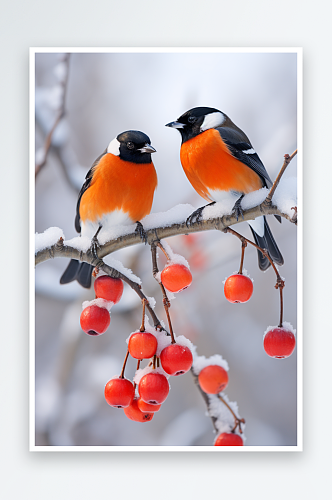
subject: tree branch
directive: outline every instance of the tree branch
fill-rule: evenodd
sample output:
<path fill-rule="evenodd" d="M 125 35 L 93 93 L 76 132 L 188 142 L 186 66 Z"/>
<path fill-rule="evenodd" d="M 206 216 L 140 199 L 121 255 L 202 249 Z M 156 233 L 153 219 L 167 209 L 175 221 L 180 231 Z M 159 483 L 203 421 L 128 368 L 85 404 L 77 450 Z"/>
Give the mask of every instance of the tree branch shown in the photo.
<path fill-rule="evenodd" d="M 146 230 L 147 238 L 147 242 L 151 245 L 153 242 L 177 235 L 184 235 L 197 232 L 212 230 L 224 231 L 228 227 L 244 221 L 249 221 L 263 215 L 278 215 L 296 224 L 296 220 L 283 213 L 276 207 L 272 205 L 267 207 L 264 201 L 262 204 L 247 210 L 243 211 L 243 218 L 237 220 L 235 215 L 225 215 L 220 218 L 208 219 L 204 219 L 199 222 L 195 222 L 188 227 L 185 221 L 181 223 L 175 224 L 165 227 L 160 227 Z M 87 262 L 93 265 L 97 265 L 96 260 L 90 250 L 83 252 L 66 244 L 63 240 L 59 240 L 56 244 L 39 251 L 35 254 L 35 264 L 37 265 L 52 258 L 64 257 L 76 259 L 80 261 Z M 140 235 L 134 232 L 127 235 L 121 236 L 102 245 L 98 251 L 98 257 L 100 259 L 120 249 L 141 243 Z"/>

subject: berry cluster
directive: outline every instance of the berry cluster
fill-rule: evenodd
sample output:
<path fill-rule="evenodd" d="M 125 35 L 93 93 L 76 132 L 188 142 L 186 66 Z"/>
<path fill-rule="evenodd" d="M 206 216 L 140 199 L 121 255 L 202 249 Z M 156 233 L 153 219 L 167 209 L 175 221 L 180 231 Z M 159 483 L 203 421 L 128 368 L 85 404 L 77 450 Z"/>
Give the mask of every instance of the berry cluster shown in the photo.
<path fill-rule="evenodd" d="M 152 248 L 153 275 L 159 284 L 163 294 L 163 303 L 167 317 L 169 329 L 169 334 L 154 316 L 154 329 L 150 326 L 145 311 L 146 306 L 152 315 L 149 301 L 141 294 L 143 310 L 141 327 L 127 338 L 127 350 L 121 373 L 111 378 L 105 385 L 104 394 L 105 400 L 111 407 L 123 409 L 125 416 L 131 420 L 139 422 L 149 422 L 160 408 L 168 396 L 170 388 L 169 379 L 186 373 L 191 369 L 207 405 L 208 413 L 213 420 L 217 435 L 213 446 L 243 446 L 244 438 L 241 425 L 246 422 L 237 416 L 237 405 L 228 401 L 227 397 L 223 392 L 229 383 L 227 362 L 217 355 L 207 359 L 203 356 L 197 356 L 191 342 L 183 336 L 175 337 L 169 313 L 170 303 L 166 292 L 177 293 L 187 288 L 192 282 L 192 276 L 187 262 L 182 256 L 174 254 L 168 245 L 158 241 Z M 84 303 L 80 321 L 82 329 L 89 335 L 100 335 L 106 331 L 110 323 L 110 311 L 112 306 L 120 301 L 123 291 L 123 281 L 103 274 L 94 281 L 95 299 Z M 289 356 L 295 348 L 295 331 L 287 322 L 278 327 L 269 327 L 264 336 L 264 348 L 269 357 L 282 358 Z M 231 275 L 224 281 L 224 293 L 227 300 L 232 303 L 246 303 L 253 295 L 253 282 L 243 269 L 244 250 L 246 246 L 242 240 L 242 254 L 239 272 Z M 129 356 L 137 361 L 137 368 L 132 380 L 126 379 L 124 373 Z M 158 246 L 168 259 L 163 271 L 158 271 L 156 252 Z M 282 290 L 284 283 L 277 272 L 277 286 L 280 290 L 281 304 L 281 313 L 280 322 L 282 322 Z M 140 364 L 144 360 L 149 360 L 145 368 L 140 368 Z"/>
<path fill-rule="evenodd" d="M 174 343 L 165 331 L 155 330 L 150 327 L 147 316 L 145 319 L 143 309 L 143 321 L 140 330 L 133 332 L 127 340 L 128 349 L 122 372 L 119 376 L 114 377 L 106 383 L 104 394 L 107 402 L 110 406 L 117 408 L 123 408 L 125 414 L 129 419 L 140 422 L 150 421 L 166 399 L 169 393 L 170 385 L 168 380 L 170 376 L 178 376 L 189 371 L 193 363 L 192 345 L 190 341 L 183 336 L 177 337 Z M 137 368 L 133 381 L 124 378 L 124 371 L 129 355 L 138 361 Z M 139 368 L 141 360 L 149 359 L 148 365 L 144 369 Z"/>

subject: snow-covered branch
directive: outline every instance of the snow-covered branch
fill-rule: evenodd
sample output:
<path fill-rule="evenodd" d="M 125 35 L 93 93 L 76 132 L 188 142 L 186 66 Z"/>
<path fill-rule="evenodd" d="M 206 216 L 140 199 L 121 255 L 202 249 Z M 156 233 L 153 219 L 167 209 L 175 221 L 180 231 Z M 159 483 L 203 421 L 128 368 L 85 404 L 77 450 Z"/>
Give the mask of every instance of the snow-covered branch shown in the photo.
<path fill-rule="evenodd" d="M 252 220 L 262 215 L 278 215 L 293 223 L 297 223 L 296 199 L 289 203 L 289 208 L 283 206 L 283 211 L 275 205 L 268 206 L 264 203 L 265 195 L 263 201 L 254 207 L 243 210 L 243 217 L 238 220 L 234 214 L 217 216 L 218 210 L 220 210 L 219 203 L 204 209 L 202 221 L 187 226 L 185 220 L 194 210 L 191 205 L 180 205 L 165 213 L 157 214 L 151 214 L 142 221 L 147 235 L 147 243 L 151 244 L 156 241 L 174 236 L 204 231 L 215 230 L 223 231 L 228 227 L 244 221 Z M 90 249 L 91 241 L 87 239 L 79 237 L 66 241 L 60 228 L 51 228 L 41 234 L 36 234 L 36 244 L 35 265 L 39 264 L 52 258 L 62 257 L 75 259 L 96 265 L 96 260 Z M 117 233 L 101 232 L 99 238 L 100 247 L 97 254 L 100 259 L 116 251 L 142 242 L 140 236 L 135 231 L 135 225 L 124 227 L 117 227 Z M 242 205 L 245 209 L 247 199 L 251 195 L 247 195 L 243 200 Z M 266 187 L 256 192 L 256 196 L 262 191 L 266 193 Z M 182 220 L 175 220 L 182 216 Z"/>

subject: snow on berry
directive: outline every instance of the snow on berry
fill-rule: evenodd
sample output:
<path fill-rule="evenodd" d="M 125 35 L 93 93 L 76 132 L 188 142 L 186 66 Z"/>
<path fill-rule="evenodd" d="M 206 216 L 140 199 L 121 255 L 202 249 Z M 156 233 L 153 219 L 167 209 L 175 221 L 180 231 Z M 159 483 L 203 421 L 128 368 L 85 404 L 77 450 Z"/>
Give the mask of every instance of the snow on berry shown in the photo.
<path fill-rule="evenodd" d="M 161 367 L 158 367 L 154 369 L 152 365 L 150 366 L 148 365 L 144 368 L 136 370 L 136 372 L 133 379 L 134 383 L 138 385 L 143 376 L 144 376 L 149 373 L 155 373 L 164 375 L 167 379 L 170 377 Z"/>
<path fill-rule="evenodd" d="M 207 358 L 204 356 L 197 356 L 194 351 L 193 353 L 194 359 L 192 367 L 193 370 L 196 375 L 199 375 L 200 371 L 207 366 L 212 365 L 218 365 L 225 369 L 228 372 L 229 368 L 227 361 L 223 359 L 221 355 L 217 354 L 211 356 L 211 357 Z"/>
<path fill-rule="evenodd" d="M 251 278 L 248 272 L 244 267 L 242 270 L 242 274 L 247 277 L 251 279 L 252 283 L 254 283 L 254 282 L 253 278 Z M 238 271 L 235 271 L 233 272 L 222 281 L 222 284 L 225 284 L 227 279 L 228 279 L 229 276 L 238 274 Z"/>
<path fill-rule="evenodd" d="M 178 336 L 174 335 L 175 337 L 176 343 L 182 346 L 187 347 L 192 351 L 193 356 L 196 349 L 196 345 L 195 347 L 193 344 L 189 339 L 182 335 Z"/>
<path fill-rule="evenodd" d="M 190 267 L 188 262 L 182 255 L 174 253 L 168 243 L 163 240 L 162 244 L 165 250 L 169 257 L 169 259 L 167 262 L 167 266 L 171 265 L 172 264 L 178 264 L 183 265 L 189 269 L 190 271 Z"/>
<path fill-rule="evenodd" d="M 295 337 L 296 335 L 296 329 L 290 324 L 292 323 L 286 322 L 284 321 L 282 324 L 282 328 L 285 330 L 289 331 L 294 334 Z M 277 326 L 269 326 L 264 333 L 264 337 L 265 336 L 267 332 L 273 329 L 278 328 L 280 328 Z"/>
<path fill-rule="evenodd" d="M 109 311 L 114 304 L 112 301 L 108 301 L 104 299 L 100 298 L 99 298 L 88 301 L 84 301 L 82 304 L 82 310 L 83 310 L 89 306 L 94 305 L 98 306 L 98 307 L 107 309 Z"/>

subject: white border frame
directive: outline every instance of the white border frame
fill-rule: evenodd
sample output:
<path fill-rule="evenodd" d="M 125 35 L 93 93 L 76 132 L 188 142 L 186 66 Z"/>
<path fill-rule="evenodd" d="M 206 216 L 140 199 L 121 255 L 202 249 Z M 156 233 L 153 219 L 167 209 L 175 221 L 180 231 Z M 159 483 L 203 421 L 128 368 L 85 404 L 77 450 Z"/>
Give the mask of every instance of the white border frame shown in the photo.
<path fill-rule="evenodd" d="M 30 231 L 29 250 L 29 278 L 30 314 L 29 318 L 30 338 L 29 388 L 30 392 L 29 407 L 29 451 L 35 451 L 60 452 L 65 451 L 113 452 L 122 451 L 146 452 L 150 451 L 157 452 L 200 452 L 225 453 L 235 451 L 242 453 L 253 451 L 274 451 L 278 452 L 291 451 L 303 451 L 303 220 L 302 216 L 303 212 L 303 51 L 301 47 L 190 47 L 30 47 L 29 78 L 29 97 L 30 101 L 29 118 L 30 133 L 29 138 L 29 163 L 30 167 L 29 176 L 30 197 L 29 202 Z M 254 446 L 232 447 L 194 446 L 35 446 L 35 265 L 34 261 L 35 253 L 35 243 L 34 239 L 35 229 L 35 53 L 61 53 L 63 52 L 90 53 L 233 53 L 297 53 L 297 137 L 298 151 L 297 155 L 298 211 L 300 215 L 297 228 L 298 234 L 297 243 L 297 287 L 298 291 L 297 314 L 297 446 Z"/>

